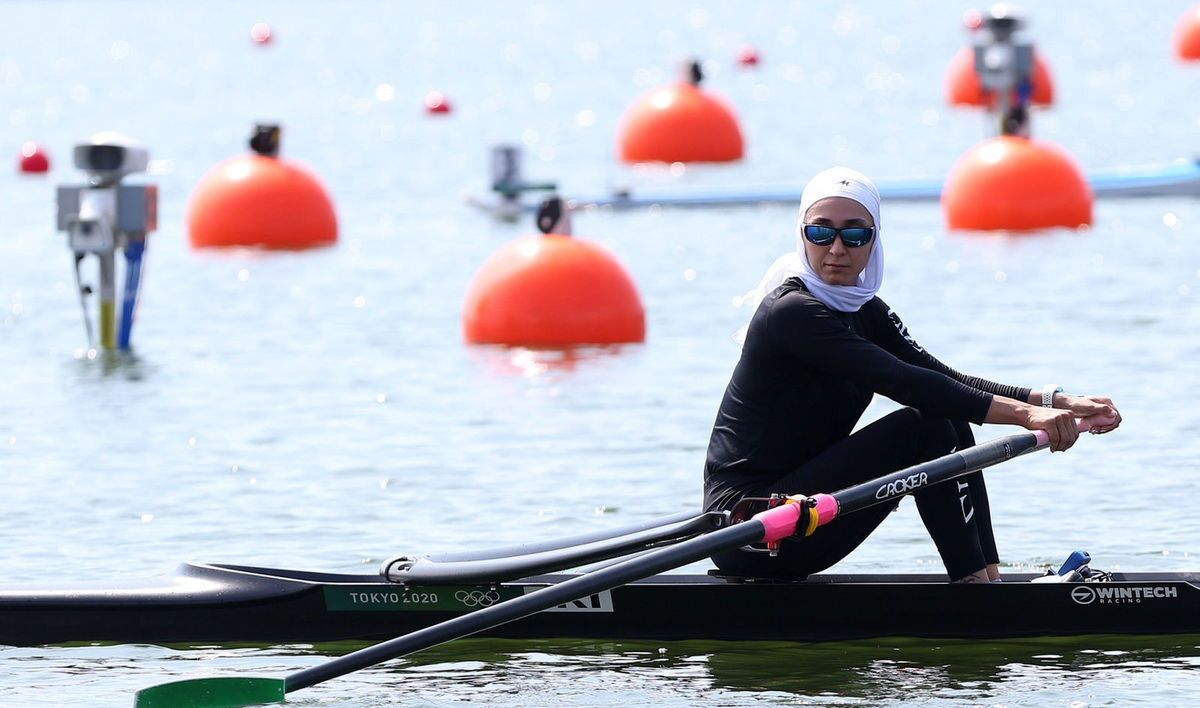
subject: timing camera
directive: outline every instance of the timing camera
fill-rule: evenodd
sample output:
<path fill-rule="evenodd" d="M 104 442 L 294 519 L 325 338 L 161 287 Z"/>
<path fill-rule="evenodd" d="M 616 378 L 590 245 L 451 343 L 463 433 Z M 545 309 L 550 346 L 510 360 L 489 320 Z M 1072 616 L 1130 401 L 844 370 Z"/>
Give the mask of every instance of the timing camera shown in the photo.
<path fill-rule="evenodd" d="M 1026 35 L 1027 23 L 1023 12 L 1017 7 L 1004 3 L 998 3 L 990 8 L 974 38 L 974 59 L 975 69 L 983 89 L 997 93 L 998 103 L 1006 107 L 1009 99 L 1008 92 L 1021 85 L 1027 85 L 1033 72 L 1033 45 Z"/>
<path fill-rule="evenodd" d="M 94 135 L 87 142 L 76 145 L 73 154 L 74 166 L 88 174 L 90 186 L 97 187 L 105 187 L 114 185 L 127 175 L 144 171 L 148 168 L 149 156 L 147 149 L 125 136 L 117 133 L 106 132 Z"/>
<path fill-rule="evenodd" d="M 123 238 L 129 234 L 143 234 L 156 228 L 156 191 L 154 187 L 121 185 L 120 181 L 127 175 L 145 171 L 149 162 L 148 150 L 131 139 L 118 133 L 107 132 L 94 135 L 85 142 L 76 145 L 73 152 L 74 165 L 88 175 L 87 185 L 59 186 L 58 191 L 58 229 L 68 232 L 70 248 L 79 253 L 105 253 L 121 246 Z"/>

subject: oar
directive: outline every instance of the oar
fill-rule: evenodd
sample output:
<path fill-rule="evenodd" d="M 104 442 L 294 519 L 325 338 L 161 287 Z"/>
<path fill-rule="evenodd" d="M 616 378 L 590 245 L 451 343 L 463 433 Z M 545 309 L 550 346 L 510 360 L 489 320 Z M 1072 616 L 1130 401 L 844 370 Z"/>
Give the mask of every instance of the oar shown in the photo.
<path fill-rule="evenodd" d="M 925 487 L 959 477 L 1049 445 L 1049 434 L 1039 430 L 994 439 L 960 451 L 830 494 L 817 494 L 808 499 L 815 512 L 808 520 L 807 535 L 841 515 L 864 509 L 919 490 Z M 1075 421 L 1077 429 L 1081 432 L 1113 424 L 1114 419 L 1100 414 Z"/>
<path fill-rule="evenodd" d="M 285 694 L 394 658 L 495 627 L 559 605 L 703 559 L 720 552 L 755 543 L 773 543 L 793 534 L 806 509 L 801 504 L 785 504 L 760 513 L 749 520 L 562 583 L 555 585 L 443 622 L 289 675 L 283 679 L 230 677 L 184 680 L 143 689 L 137 693 L 136 708 L 230 708 L 282 701 Z"/>
<path fill-rule="evenodd" d="M 831 494 L 822 494 L 812 498 L 797 497 L 740 523 L 664 548 L 411 633 L 289 675 L 284 678 L 223 677 L 181 680 L 143 689 L 136 694 L 136 708 L 232 708 L 280 702 L 290 693 L 379 663 L 505 624 L 538 612 L 747 545 L 762 543 L 772 545 L 799 532 L 809 533 L 841 514 L 853 512 L 1003 461 L 1045 445 L 1049 441 L 1044 433 L 1025 433 L 998 439 Z M 1082 431 L 1089 427 L 1086 421 L 1079 421 Z"/>

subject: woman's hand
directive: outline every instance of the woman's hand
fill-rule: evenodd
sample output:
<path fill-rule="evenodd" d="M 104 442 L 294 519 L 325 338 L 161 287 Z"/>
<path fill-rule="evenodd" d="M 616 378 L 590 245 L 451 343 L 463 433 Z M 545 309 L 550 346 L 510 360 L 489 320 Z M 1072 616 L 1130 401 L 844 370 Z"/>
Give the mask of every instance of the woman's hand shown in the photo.
<path fill-rule="evenodd" d="M 985 423 L 1015 424 L 1032 431 L 1044 430 L 1049 439 L 1049 446 L 1052 451 L 1064 451 L 1070 448 L 1079 437 L 1076 418 L 1111 416 L 1111 421 L 1091 429 L 1098 434 L 1108 432 L 1119 426 L 1122 418 L 1109 398 L 1097 396 L 1071 396 L 1059 394 L 1054 397 L 1055 408 L 1048 408 L 995 395 L 984 418 Z"/>
<path fill-rule="evenodd" d="M 1046 432 L 1049 438 L 1049 446 L 1052 452 L 1064 451 L 1070 448 L 1078 438 L 1078 432 L 1073 412 L 1067 409 L 1049 408 L 1027 405 L 1024 410 L 1026 418 L 1022 425 L 1027 429 L 1033 431 L 1041 430 Z"/>
<path fill-rule="evenodd" d="M 1122 420 L 1121 416 L 1110 398 L 1103 396 L 1075 396 L 1063 394 L 1059 394 L 1054 397 L 1054 408 L 1070 411 L 1077 418 L 1087 418 L 1093 416 L 1101 416 L 1113 419 L 1112 424 L 1092 427 L 1089 432 L 1096 434 L 1106 433 L 1119 427 Z"/>

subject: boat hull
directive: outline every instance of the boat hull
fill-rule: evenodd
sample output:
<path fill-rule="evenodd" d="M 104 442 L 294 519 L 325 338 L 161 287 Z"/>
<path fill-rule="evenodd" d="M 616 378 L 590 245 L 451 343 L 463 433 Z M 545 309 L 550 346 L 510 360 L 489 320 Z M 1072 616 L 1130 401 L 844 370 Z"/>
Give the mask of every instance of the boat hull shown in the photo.
<path fill-rule="evenodd" d="M 599 195 L 575 197 L 568 195 L 567 205 L 574 210 L 599 208 L 616 209 L 633 209 L 651 207 L 712 207 L 799 203 L 803 188 L 803 184 L 738 188 L 696 188 L 686 191 L 680 189 L 656 191 L 628 190 Z M 1131 198 L 1200 195 L 1200 162 L 1192 160 L 1179 160 L 1172 163 L 1091 170 L 1084 174 L 1095 198 Z M 912 201 L 935 201 L 940 199 L 943 183 L 941 178 L 883 178 L 876 182 L 882 199 L 887 202 Z M 498 217 L 509 218 L 536 210 L 539 200 L 506 200 L 495 196 L 482 197 L 470 196 L 469 203 Z"/>
<path fill-rule="evenodd" d="M 486 636 L 513 638 L 603 638 L 607 639 L 835 641 L 890 636 L 975 639 L 1096 634 L 1200 634 L 1200 573 L 1116 574 L 1112 583 L 1029 583 L 1030 576 L 1014 576 L 1011 582 L 985 586 L 951 585 L 938 575 L 823 575 L 801 582 L 734 582 L 706 575 L 664 575 L 602 593 L 493 629 Z M 186 564 L 174 576 L 101 588 L 97 586 L 52 589 L 16 588 L 0 590 L 0 644 L 25 646 L 72 642 L 151 643 L 155 644 L 315 642 L 380 639 L 400 635 L 571 577 L 556 574 L 496 585 L 405 587 L 370 576 L 338 575 L 246 567 Z"/>

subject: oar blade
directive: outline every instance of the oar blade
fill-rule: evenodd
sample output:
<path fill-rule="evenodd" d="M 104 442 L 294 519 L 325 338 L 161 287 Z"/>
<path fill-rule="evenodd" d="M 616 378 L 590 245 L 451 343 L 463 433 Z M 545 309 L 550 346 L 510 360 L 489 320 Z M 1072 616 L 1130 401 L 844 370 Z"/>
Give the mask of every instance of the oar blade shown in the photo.
<path fill-rule="evenodd" d="M 285 687 L 283 680 L 270 678 L 217 677 L 183 680 L 162 684 L 139 690 L 135 697 L 135 708 L 240 708 L 284 701 Z"/>

